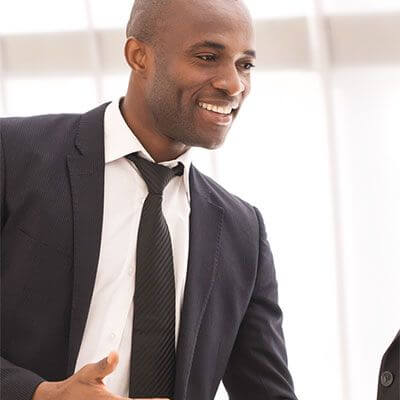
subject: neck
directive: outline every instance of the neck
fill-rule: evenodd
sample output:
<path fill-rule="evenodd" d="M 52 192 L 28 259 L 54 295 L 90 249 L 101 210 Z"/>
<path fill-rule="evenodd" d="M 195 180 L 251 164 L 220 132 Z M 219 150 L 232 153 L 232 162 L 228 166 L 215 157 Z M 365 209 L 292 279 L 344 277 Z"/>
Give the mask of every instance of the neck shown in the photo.
<path fill-rule="evenodd" d="M 126 123 L 146 150 L 156 162 L 170 161 L 175 159 L 187 151 L 189 147 L 166 136 L 157 131 L 154 127 L 154 123 L 146 109 L 145 105 L 139 99 L 143 96 L 136 96 L 134 102 L 128 91 L 128 93 L 122 101 L 120 105 L 121 112 Z"/>

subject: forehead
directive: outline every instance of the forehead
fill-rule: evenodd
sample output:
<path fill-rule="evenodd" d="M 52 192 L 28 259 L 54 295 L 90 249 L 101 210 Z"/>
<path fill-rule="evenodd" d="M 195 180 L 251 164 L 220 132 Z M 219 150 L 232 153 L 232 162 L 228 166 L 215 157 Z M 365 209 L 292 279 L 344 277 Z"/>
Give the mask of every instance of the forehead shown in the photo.
<path fill-rule="evenodd" d="M 170 10 L 171 14 L 166 19 L 166 28 L 162 34 L 163 40 L 168 46 L 174 47 L 187 48 L 198 42 L 202 42 L 206 40 L 224 44 L 228 48 L 236 48 L 245 47 L 244 51 L 250 48 L 254 50 L 255 42 L 253 23 L 247 10 L 240 1 L 234 0 L 205 0 L 201 1 L 195 0 L 183 0 L 175 2 L 175 6 Z"/>

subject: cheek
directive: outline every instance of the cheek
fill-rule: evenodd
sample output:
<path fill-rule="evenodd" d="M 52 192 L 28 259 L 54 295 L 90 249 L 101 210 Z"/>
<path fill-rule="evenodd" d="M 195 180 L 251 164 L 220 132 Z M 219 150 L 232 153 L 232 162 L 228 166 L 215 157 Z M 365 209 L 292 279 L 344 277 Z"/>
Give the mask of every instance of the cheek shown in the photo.
<path fill-rule="evenodd" d="M 251 79 L 250 77 L 246 77 L 243 81 L 245 88 L 243 95 L 244 98 L 248 96 L 250 94 L 251 90 Z"/>
<path fill-rule="evenodd" d="M 209 85 L 213 78 L 214 74 L 211 70 L 207 70 L 203 68 L 199 68 L 199 66 L 195 64 L 191 64 L 187 62 L 178 62 L 170 65 L 168 72 L 174 81 L 178 90 L 182 91 L 186 97 L 188 96 L 192 97 L 196 95 L 196 93 L 208 85 Z"/>

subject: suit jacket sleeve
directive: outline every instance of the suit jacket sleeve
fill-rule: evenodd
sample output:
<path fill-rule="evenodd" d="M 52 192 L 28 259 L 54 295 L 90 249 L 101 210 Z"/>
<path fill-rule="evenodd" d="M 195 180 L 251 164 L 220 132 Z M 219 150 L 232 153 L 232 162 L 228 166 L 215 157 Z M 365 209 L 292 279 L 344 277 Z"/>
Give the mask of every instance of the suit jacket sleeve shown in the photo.
<path fill-rule="evenodd" d="M 34 373 L 23 368 L 17 366 L 3 357 L 3 346 L 1 346 L 0 369 L 0 398 L 3 400 L 31 400 L 32 397 L 37 387 L 43 380 L 43 379 Z M 5 164 L 4 151 L 2 139 L 2 122 L 0 118 L 0 203 L 0 219 L 1 223 L 0 238 L 0 250 L 1 250 L 3 226 L 4 226 L 7 215 L 5 200 L 6 181 L 5 176 Z M 0 271 L 2 275 L 3 259 L 3 252 L 1 251 L 0 266 Z"/>
<path fill-rule="evenodd" d="M 1 232 L 3 228 L 3 226 L 5 222 L 5 164 L 3 147 L 2 134 L 2 123 L 0 118 L 0 203 L 0 230 L 1 228 L 0 235 L 0 240 L 1 238 Z"/>
<path fill-rule="evenodd" d="M 284 338 L 282 330 L 282 312 L 278 304 L 277 284 L 273 259 L 266 236 L 263 220 L 259 211 L 255 208 L 259 226 L 259 252 L 257 276 L 251 299 L 243 319 L 223 378 L 223 382 L 231 400 L 242 400 L 248 398 L 255 400 L 296 400 L 292 379 L 288 369 Z"/>
<path fill-rule="evenodd" d="M 0 359 L 1 364 L 0 371 L 0 387 L 1 385 L 0 394 L 0 398 L 3 400 L 31 400 L 38 385 L 44 381 L 44 379 L 32 372 L 17 366 L 2 357 Z"/>

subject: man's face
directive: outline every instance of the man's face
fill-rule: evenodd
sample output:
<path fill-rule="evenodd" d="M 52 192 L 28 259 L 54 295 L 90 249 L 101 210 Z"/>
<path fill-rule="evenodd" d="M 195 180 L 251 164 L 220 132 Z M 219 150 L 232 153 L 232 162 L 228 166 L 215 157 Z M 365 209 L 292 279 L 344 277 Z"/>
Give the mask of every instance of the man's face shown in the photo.
<path fill-rule="evenodd" d="M 217 0 L 197 2 L 182 0 L 172 16 L 168 16 L 168 28 L 161 33 L 161 42 L 156 46 L 153 73 L 149 81 L 146 95 L 148 104 L 156 129 L 159 133 L 188 146 L 197 146 L 212 149 L 222 144 L 243 101 L 250 91 L 250 73 L 255 61 L 253 25 L 242 4 L 233 0 Z"/>

